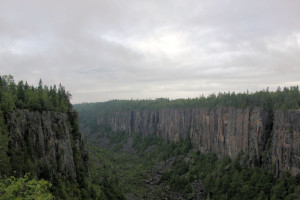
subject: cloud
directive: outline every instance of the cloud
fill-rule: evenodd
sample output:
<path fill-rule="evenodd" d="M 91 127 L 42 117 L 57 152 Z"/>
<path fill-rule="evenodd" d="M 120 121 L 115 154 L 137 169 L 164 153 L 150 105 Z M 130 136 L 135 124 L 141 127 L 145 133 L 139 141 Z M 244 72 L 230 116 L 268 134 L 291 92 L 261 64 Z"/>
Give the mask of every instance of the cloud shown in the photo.
<path fill-rule="evenodd" d="M 149 0 L 144 1 L 134 0 L 127 1 L 109 0 L 96 1 L 64 0 L 43 1 L 33 0 L 23 1 L 19 0 L 2 0 L 0 4 L 0 74 L 14 74 L 16 80 L 26 80 L 31 84 L 37 84 L 41 77 L 45 84 L 63 84 L 73 95 L 72 103 L 118 99 L 167 97 L 174 98 L 194 97 L 199 95 L 227 91 L 254 91 L 269 87 L 274 89 L 278 86 L 288 86 L 292 84 L 299 84 L 300 66 L 300 28 L 299 19 L 300 4 L 298 0 L 284 1 L 280 0 L 250 1 L 227 0 L 223 1 L 205 0 L 192 0 L 188 1 L 176 0 L 157 1 Z"/>

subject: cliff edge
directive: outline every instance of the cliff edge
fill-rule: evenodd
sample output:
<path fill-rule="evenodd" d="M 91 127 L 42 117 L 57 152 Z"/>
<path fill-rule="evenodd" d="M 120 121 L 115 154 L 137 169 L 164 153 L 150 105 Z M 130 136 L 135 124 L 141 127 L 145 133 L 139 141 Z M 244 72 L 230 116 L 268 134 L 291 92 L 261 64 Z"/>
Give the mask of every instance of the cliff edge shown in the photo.
<path fill-rule="evenodd" d="M 10 159 L 12 170 L 19 175 L 29 172 L 37 177 L 49 180 L 57 179 L 78 181 L 80 177 L 79 173 L 84 173 L 85 176 L 89 177 L 88 162 L 88 154 L 81 140 L 81 136 L 77 127 L 78 125 L 76 112 L 62 113 L 51 111 L 41 111 L 43 112 L 17 109 L 6 115 L 7 122 L 6 124 L 10 141 L 8 146 Z"/>

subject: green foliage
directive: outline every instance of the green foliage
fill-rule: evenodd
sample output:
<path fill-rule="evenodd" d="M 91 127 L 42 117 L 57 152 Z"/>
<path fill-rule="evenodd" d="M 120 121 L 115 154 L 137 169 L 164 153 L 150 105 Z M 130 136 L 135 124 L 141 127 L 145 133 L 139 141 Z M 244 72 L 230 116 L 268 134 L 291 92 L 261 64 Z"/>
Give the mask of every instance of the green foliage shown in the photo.
<path fill-rule="evenodd" d="M 296 178 L 291 176 L 287 173 L 282 173 L 281 177 L 275 179 L 271 173 L 267 169 L 255 167 L 251 168 L 246 164 L 239 164 L 244 162 L 245 156 L 241 156 L 232 161 L 225 158 L 220 161 L 214 158 L 212 159 L 213 154 L 204 155 L 204 154 L 197 153 L 192 156 L 195 160 L 189 172 L 193 179 L 202 179 L 204 184 L 206 196 L 208 196 L 212 199 L 229 199 L 285 199 L 289 196 L 296 196 L 300 193 L 295 188 L 300 186 L 295 180 Z"/>
<path fill-rule="evenodd" d="M 0 178 L 5 175 L 9 174 L 10 170 L 10 163 L 9 158 L 7 154 L 8 150 L 8 145 L 9 139 L 7 135 L 5 134 L 0 133 Z"/>
<path fill-rule="evenodd" d="M 96 195 L 98 199 L 108 200 L 113 199 L 125 199 L 124 194 L 123 196 L 123 191 L 127 189 L 128 183 L 124 184 L 122 180 L 123 173 L 120 170 L 120 164 L 122 163 L 123 166 L 127 164 L 123 161 L 125 160 L 124 154 L 117 155 L 108 150 L 107 150 L 93 146 L 89 146 L 89 150 L 95 155 L 90 161 L 90 167 L 93 185 L 92 190 L 92 195 Z M 99 165 L 100 159 L 105 162 Z M 96 187 L 97 191 L 93 191 Z M 135 179 L 133 175 L 132 180 Z M 122 161 L 118 160 L 122 158 Z M 128 175 L 128 177 L 132 174 Z"/>
<path fill-rule="evenodd" d="M 192 149 L 192 145 L 190 140 L 189 138 L 183 139 L 181 139 L 177 142 L 166 142 L 162 139 L 155 136 L 151 136 L 143 137 L 139 135 L 135 134 L 130 135 L 133 137 L 133 142 L 132 147 L 136 149 L 139 154 L 148 157 L 148 159 L 151 159 L 151 157 L 156 157 L 160 159 L 165 161 L 169 158 L 187 153 Z M 152 151 L 147 152 L 150 148 L 151 150 Z M 156 147 L 154 148 L 151 149 L 151 147 Z"/>
<path fill-rule="evenodd" d="M 9 158 L 7 152 L 8 154 L 8 148 L 9 138 L 8 136 L 6 124 L 4 122 L 4 118 L 3 114 L 0 109 L 0 178 L 5 175 L 8 175 L 11 169 L 10 164 Z"/>
<path fill-rule="evenodd" d="M 229 92 L 227 93 L 212 94 L 206 97 L 202 96 L 196 98 L 180 99 L 171 100 L 163 98 L 159 98 L 154 100 L 113 100 L 105 102 L 91 103 L 84 103 L 75 105 L 76 110 L 77 110 L 81 113 L 83 118 L 87 118 L 87 113 L 94 114 L 99 114 L 104 115 L 108 113 L 121 111 L 144 110 L 156 110 L 176 108 L 207 108 L 209 109 L 218 107 L 229 106 L 242 108 L 249 107 L 262 107 L 266 109 L 296 109 L 300 107 L 300 94 L 298 86 L 292 86 L 289 88 L 285 86 L 283 90 L 279 89 L 274 92 L 270 92 L 268 88 L 262 91 L 251 93 L 246 92 L 242 93 Z"/>
<path fill-rule="evenodd" d="M 0 78 L 0 97 L 1 109 L 5 114 L 11 112 L 16 108 L 21 109 L 28 109 L 34 111 L 48 111 L 67 112 L 71 110 L 72 108 L 70 101 L 71 96 L 69 92 L 65 91 L 65 89 L 60 83 L 58 90 L 56 89 L 56 85 L 48 87 L 49 86 L 44 86 L 41 79 L 38 87 L 30 86 L 22 81 L 19 81 L 18 84 L 15 84 L 13 76 L 9 75 L 5 75 Z"/>
<path fill-rule="evenodd" d="M 51 184 L 48 182 L 42 179 L 42 180 L 29 179 L 29 174 L 25 174 L 25 176 L 20 178 L 16 178 L 13 176 L 10 177 L 0 181 L 0 200 L 18 200 L 24 199 L 33 200 L 49 200 L 54 199 L 54 196 L 50 193 L 49 188 L 51 188 Z"/>
<path fill-rule="evenodd" d="M 104 177 L 114 186 L 122 189 L 122 193 L 132 193 L 141 198 L 149 189 L 149 184 L 145 184 L 146 174 L 158 165 L 162 165 L 162 163 L 169 163 L 161 175 L 160 180 L 160 185 L 156 186 L 161 188 L 161 185 L 169 185 L 172 191 L 180 192 L 185 199 L 193 193 L 192 183 L 197 180 L 201 180 L 204 186 L 204 194 L 207 199 L 261 199 L 265 200 L 270 199 L 299 199 L 300 193 L 300 174 L 296 176 L 283 172 L 279 178 L 275 178 L 267 169 L 256 167 L 250 168 L 247 163 L 247 155 L 240 153 L 236 159 L 232 160 L 228 157 L 219 159 L 215 153 L 210 153 L 204 154 L 194 150 L 190 145 L 190 141 L 182 139 L 176 143 L 166 142 L 159 138 L 153 136 L 143 137 L 135 134 L 127 135 L 121 132 L 107 132 L 101 136 L 111 138 L 112 145 L 119 146 L 123 146 L 129 138 L 133 139 L 132 146 L 137 153 L 133 154 L 124 153 L 122 149 L 110 148 L 105 148 L 90 146 L 89 149 L 100 159 L 101 166 L 97 165 L 99 174 L 97 175 L 93 168 L 92 177 Z M 160 195 L 155 198 L 157 199 L 163 198 L 165 190 L 159 191 L 156 187 L 152 185 L 150 190 L 153 190 L 155 194 Z M 97 159 L 93 162 L 100 162 Z M 102 189 L 108 193 L 107 189 Z M 118 135 L 121 138 L 117 139 Z"/>

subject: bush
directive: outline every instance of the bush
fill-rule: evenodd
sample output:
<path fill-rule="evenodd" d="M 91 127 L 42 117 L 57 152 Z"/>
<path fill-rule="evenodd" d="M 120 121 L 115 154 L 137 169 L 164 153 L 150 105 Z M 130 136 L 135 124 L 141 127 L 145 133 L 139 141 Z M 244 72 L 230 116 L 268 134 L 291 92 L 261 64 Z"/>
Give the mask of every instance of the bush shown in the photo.
<path fill-rule="evenodd" d="M 54 196 L 49 192 L 49 188 L 52 187 L 50 183 L 42 179 L 42 180 L 29 179 L 30 174 L 28 172 L 24 177 L 18 178 L 14 178 L 16 177 L 12 176 L 9 178 L 5 179 L 0 182 L 0 200 L 31 199 L 38 199 L 49 200 L 54 199 Z"/>

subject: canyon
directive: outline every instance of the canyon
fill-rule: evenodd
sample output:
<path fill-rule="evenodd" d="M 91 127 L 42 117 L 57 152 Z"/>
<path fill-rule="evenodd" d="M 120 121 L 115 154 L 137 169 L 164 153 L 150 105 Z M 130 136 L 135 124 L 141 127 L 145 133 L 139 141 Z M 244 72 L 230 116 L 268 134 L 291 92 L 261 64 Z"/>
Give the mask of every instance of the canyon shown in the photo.
<path fill-rule="evenodd" d="M 189 138 L 197 150 L 203 153 L 214 152 L 220 157 L 228 156 L 232 159 L 236 157 L 242 152 L 248 157 L 248 161 L 251 166 L 264 164 L 277 175 L 282 171 L 289 171 L 293 176 L 300 172 L 300 110 L 265 110 L 259 107 L 247 108 L 221 107 L 212 109 L 201 108 L 185 109 L 163 109 L 154 111 L 148 110 L 137 110 L 113 112 L 97 116 L 97 124 L 98 128 L 104 127 L 116 131 L 122 131 L 128 134 L 133 133 L 137 133 L 143 136 L 155 135 L 162 138 L 167 141 L 178 141 L 181 139 Z"/>

